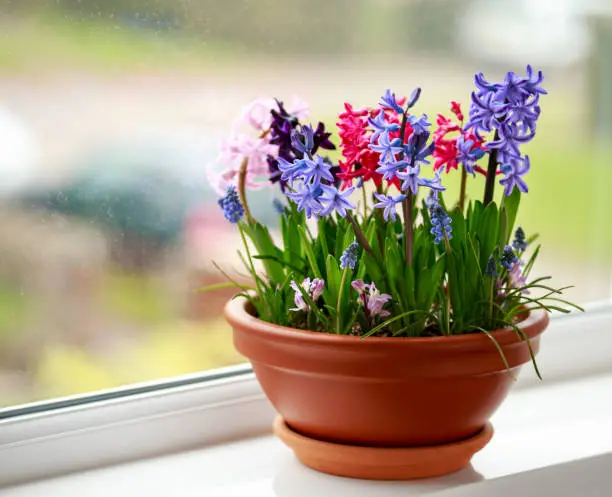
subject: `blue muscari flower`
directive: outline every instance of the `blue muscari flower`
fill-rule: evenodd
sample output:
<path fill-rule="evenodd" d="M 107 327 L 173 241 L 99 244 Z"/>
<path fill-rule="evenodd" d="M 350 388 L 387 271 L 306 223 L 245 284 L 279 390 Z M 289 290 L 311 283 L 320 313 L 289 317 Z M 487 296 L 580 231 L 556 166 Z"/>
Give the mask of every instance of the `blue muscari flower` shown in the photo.
<path fill-rule="evenodd" d="M 381 154 L 380 162 L 392 161 L 396 160 L 395 154 L 402 152 L 403 148 L 401 145 L 401 140 L 398 138 L 391 140 L 388 132 L 382 132 L 378 140 L 378 144 L 370 144 L 369 147 L 372 150 Z"/>
<path fill-rule="evenodd" d="M 457 156 L 457 161 L 460 162 L 468 173 L 475 175 L 475 162 L 483 157 L 486 152 L 480 148 L 472 148 L 474 145 L 474 141 L 470 139 L 466 140 L 463 134 L 458 137 L 456 144 L 458 153 Z"/>
<path fill-rule="evenodd" d="M 400 130 L 400 125 L 396 123 L 387 123 L 385 113 L 381 111 L 375 118 L 368 118 L 369 123 L 375 131 L 371 137 L 370 142 L 374 144 L 381 134 L 385 132 L 391 132 Z"/>
<path fill-rule="evenodd" d="M 374 193 L 375 198 L 379 200 L 379 203 L 374 204 L 374 208 L 380 208 L 384 209 L 383 214 L 384 219 L 387 221 L 391 220 L 395 221 L 397 213 L 396 212 L 396 206 L 402 202 L 407 196 L 403 194 L 400 194 L 394 197 L 390 195 L 386 195 L 377 193 Z"/>
<path fill-rule="evenodd" d="M 420 118 L 413 115 L 408 116 L 407 120 L 410 124 L 412 128 L 414 133 L 423 134 L 428 133 L 428 129 L 431 124 L 427 120 L 427 115 L 423 114 Z"/>
<path fill-rule="evenodd" d="M 338 188 L 327 185 L 321 185 L 322 193 L 318 200 L 323 205 L 323 209 L 319 213 L 324 216 L 330 215 L 334 210 L 342 217 L 346 217 L 347 211 L 355 209 L 355 205 L 351 203 L 348 199 L 355 189 L 354 187 L 349 188 L 342 193 Z"/>
<path fill-rule="evenodd" d="M 323 207 L 320 202 L 320 199 L 323 193 L 323 187 L 319 184 L 315 184 L 293 183 L 293 187 L 295 191 L 287 193 L 287 196 L 293 200 L 296 203 L 298 211 L 304 211 L 307 217 L 310 218 L 314 215 L 315 217 L 322 214 Z"/>
<path fill-rule="evenodd" d="M 430 232 L 435 236 L 434 243 L 438 244 L 445 239 L 451 240 L 452 236 L 451 231 L 452 233 L 451 219 L 441 205 L 437 202 L 431 202 L 429 207 L 430 213 L 430 218 L 432 226 Z"/>
<path fill-rule="evenodd" d="M 274 208 L 276 212 L 280 215 L 284 214 L 285 207 L 284 205 L 279 199 L 275 198 L 274 198 L 272 202 Z"/>
<path fill-rule="evenodd" d="M 512 158 L 501 166 L 501 171 L 505 176 L 500 180 L 500 184 L 505 187 L 504 193 L 506 196 L 510 196 L 515 187 L 523 193 L 528 193 L 528 187 L 522 177 L 530 170 L 530 161 L 529 156 L 525 156 L 524 159 L 518 158 Z"/>
<path fill-rule="evenodd" d="M 381 98 L 380 106 L 386 109 L 390 109 L 395 111 L 396 113 L 401 114 L 404 112 L 403 108 L 397 103 L 394 92 L 393 94 L 390 89 L 387 89 L 384 94 Z"/>
<path fill-rule="evenodd" d="M 310 155 L 314 146 L 314 131 L 311 125 L 302 125 L 300 131 L 293 131 L 291 134 L 291 143 L 292 147 L 300 153 L 304 155 Z"/>
<path fill-rule="evenodd" d="M 357 242 L 353 242 L 347 247 L 343 253 L 340 258 L 340 268 L 343 269 L 349 268 L 354 269 L 358 260 L 358 256 L 359 246 Z"/>
<path fill-rule="evenodd" d="M 232 223 L 238 223 L 245 213 L 244 207 L 240 201 L 238 193 L 235 186 L 229 186 L 226 191 L 226 195 L 219 199 L 218 200 L 218 204 L 222 209 L 225 218 Z"/>
<path fill-rule="evenodd" d="M 519 226 L 515 232 L 515 236 L 512 245 L 514 249 L 523 252 L 527 249 L 527 244 L 524 230 Z"/>
<path fill-rule="evenodd" d="M 502 254 L 500 258 L 500 263 L 506 270 L 510 270 L 518 260 L 518 258 L 514 252 L 511 246 L 506 246 L 504 249 Z"/>
<path fill-rule="evenodd" d="M 497 264 L 493 255 L 490 255 L 489 259 L 488 259 L 486 267 L 485 272 L 486 275 L 492 278 L 496 278 L 498 276 L 497 265 Z"/>
<path fill-rule="evenodd" d="M 326 162 L 322 156 L 318 155 L 311 160 L 309 159 L 303 159 L 304 165 L 301 175 L 305 183 L 319 184 L 322 180 L 326 180 L 330 182 L 334 182 L 334 178 L 330 170 L 332 165 Z"/>

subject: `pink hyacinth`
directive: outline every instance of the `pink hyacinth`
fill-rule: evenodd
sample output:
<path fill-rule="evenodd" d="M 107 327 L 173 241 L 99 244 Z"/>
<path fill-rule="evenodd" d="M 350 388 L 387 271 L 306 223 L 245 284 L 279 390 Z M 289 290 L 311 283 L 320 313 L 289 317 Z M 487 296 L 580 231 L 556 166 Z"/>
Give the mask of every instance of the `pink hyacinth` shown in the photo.
<path fill-rule="evenodd" d="M 512 267 L 508 273 L 510 285 L 514 288 L 523 288 L 526 284 L 526 278 L 521 269 L 523 262 L 518 260 Z M 526 294 L 530 292 L 526 289 L 522 289 L 521 293 Z"/>
<path fill-rule="evenodd" d="M 311 282 L 310 278 L 307 278 L 302 281 L 301 288 L 292 280 L 290 283 L 291 288 L 295 291 L 294 302 L 296 307 L 289 309 L 295 311 L 309 311 L 310 308 L 303 298 L 302 289 L 308 294 L 312 302 L 316 302 L 322 294 L 324 289 L 325 281 L 321 279 L 314 278 Z"/>
<path fill-rule="evenodd" d="M 223 195 L 229 186 L 237 186 L 240 170 L 244 160 L 247 160 L 246 188 L 251 189 L 257 189 L 268 185 L 269 168 L 267 160 L 268 156 L 276 157 L 278 153 L 278 146 L 270 143 L 270 135 L 267 131 L 272 123 L 271 110 L 277 106 L 272 98 L 258 98 L 243 109 L 241 116 L 234 124 L 234 128 L 220 144 L 220 153 L 216 161 L 216 165 L 222 165 L 221 169 L 212 166 L 207 168 L 206 173 L 209 182 L 213 188 L 219 195 Z M 288 109 L 291 113 L 301 119 L 308 115 L 308 107 L 304 101 L 294 98 Z"/>
<path fill-rule="evenodd" d="M 383 308 L 388 301 L 392 299 L 392 296 L 387 294 L 381 294 L 374 283 L 367 284 L 362 280 L 355 280 L 350 285 L 358 292 L 360 301 L 363 306 L 367 316 L 371 319 L 377 316 L 384 318 L 390 316 L 390 312 Z"/>

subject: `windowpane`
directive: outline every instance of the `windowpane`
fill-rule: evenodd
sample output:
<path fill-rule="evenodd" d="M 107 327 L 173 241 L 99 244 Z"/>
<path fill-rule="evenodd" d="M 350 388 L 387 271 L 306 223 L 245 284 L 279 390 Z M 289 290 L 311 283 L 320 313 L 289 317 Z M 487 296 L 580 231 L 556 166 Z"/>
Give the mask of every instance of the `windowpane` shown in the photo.
<path fill-rule="evenodd" d="M 448 100 L 459 100 L 467 110 L 474 72 L 482 70 L 493 80 L 509 69 L 523 71 L 527 62 L 545 71 L 548 95 L 542 98 L 543 113 L 536 140 L 526 147 L 533 164 L 519 220 L 529 235 L 540 231 L 543 246 L 537 274 L 553 274 L 556 285 L 575 284 L 567 295 L 578 303 L 610 297 L 612 266 L 612 231 L 608 226 L 612 197 L 606 190 L 612 181 L 609 144 L 612 130 L 612 15 L 602 7 L 585 13 L 579 1 L 393 0 L 192 1 L 182 0 L 2 0 L 0 6 L 0 407 L 215 368 L 244 361 L 233 349 L 230 331 L 220 313 L 232 290 L 198 294 L 197 287 L 224 281 L 212 262 L 239 269 L 237 234 L 222 216 L 207 177 L 216 164 L 220 140 L 228 134 L 242 107 L 258 96 L 274 96 L 289 102 L 296 96 L 309 103 L 312 119 L 333 126 L 345 100 L 358 106 L 375 103 L 386 87 L 406 95 L 416 86 L 423 86 L 422 109 L 433 121 L 437 112 L 448 114 Z M 277 218 L 271 199 L 281 194 L 274 188 L 251 193 L 250 202 L 261 221 L 276 227 Z M 457 178 L 449 178 L 450 190 L 457 189 Z M 471 185 L 473 196 L 482 186 Z"/>

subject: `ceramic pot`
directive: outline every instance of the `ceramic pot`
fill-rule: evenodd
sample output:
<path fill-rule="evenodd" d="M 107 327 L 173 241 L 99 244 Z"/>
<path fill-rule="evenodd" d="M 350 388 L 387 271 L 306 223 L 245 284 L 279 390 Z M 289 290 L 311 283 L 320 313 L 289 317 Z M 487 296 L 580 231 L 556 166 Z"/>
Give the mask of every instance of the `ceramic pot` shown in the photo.
<path fill-rule="evenodd" d="M 226 305 L 225 316 L 232 326 L 235 348 L 251 361 L 256 376 L 268 398 L 283 418 L 290 429 L 301 435 L 321 441 L 354 446 L 385 447 L 411 447 L 453 443 L 473 436 L 482 431 L 491 416 L 505 398 L 514 382 L 492 340 L 483 333 L 428 338 L 380 337 L 361 338 L 286 328 L 262 321 L 255 317 L 246 298 L 237 298 Z M 522 365 L 530 361 L 528 345 L 509 328 L 490 332 L 503 350 L 513 375 L 517 375 Z M 533 352 L 538 352 L 541 334 L 548 325 L 548 314 L 543 311 L 532 311 L 518 325 L 529 339 Z"/>

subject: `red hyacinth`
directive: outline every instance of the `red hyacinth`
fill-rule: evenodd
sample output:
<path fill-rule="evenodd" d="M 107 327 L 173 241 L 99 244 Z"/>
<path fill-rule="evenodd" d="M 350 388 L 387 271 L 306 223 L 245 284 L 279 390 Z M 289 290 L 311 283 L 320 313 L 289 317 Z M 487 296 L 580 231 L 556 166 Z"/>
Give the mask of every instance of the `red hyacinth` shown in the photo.
<path fill-rule="evenodd" d="M 459 153 L 457 146 L 457 141 L 461 135 L 465 141 L 471 140 L 474 144 L 471 148 L 471 150 L 478 148 L 485 151 L 484 141 L 476 136 L 471 130 L 467 131 L 463 130 L 463 124 L 464 116 L 462 112 L 460 103 L 451 100 L 450 110 L 456 117 L 459 122 L 455 122 L 439 113 L 436 122 L 438 127 L 434 132 L 433 137 L 435 148 L 433 154 L 435 162 L 433 167 L 435 171 L 445 167 L 447 173 L 453 169 L 457 170 L 459 165 L 458 159 Z M 474 170 L 486 176 L 486 171 L 479 166 L 475 166 Z"/>
<path fill-rule="evenodd" d="M 354 109 L 350 103 L 344 103 L 345 111 L 339 115 L 339 121 L 337 125 L 339 130 L 340 146 L 344 160 L 339 161 L 341 171 L 337 176 L 342 182 L 342 189 L 352 186 L 353 180 L 358 178 L 364 182 L 372 180 L 377 187 L 382 184 L 382 175 L 376 172 L 380 161 L 380 154 L 368 148 L 373 131 L 368 122 L 368 118 L 374 118 L 381 112 L 386 112 L 386 121 L 399 124 L 399 119 L 395 113 L 390 111 L 385 111 L 379 108 L 373 109 L 368 108 Z M 400 182 L 397 177 L 386 183 L 394 185 L 399 188 Z M 405 135 L 406 142 L 413 130 L 407 124 Z M 400 133 L 399 131 L 390 133 L 391 139 L 399 137 Z M 397 100 L 399 105 L 405 105 L 405 97 Z"/>

